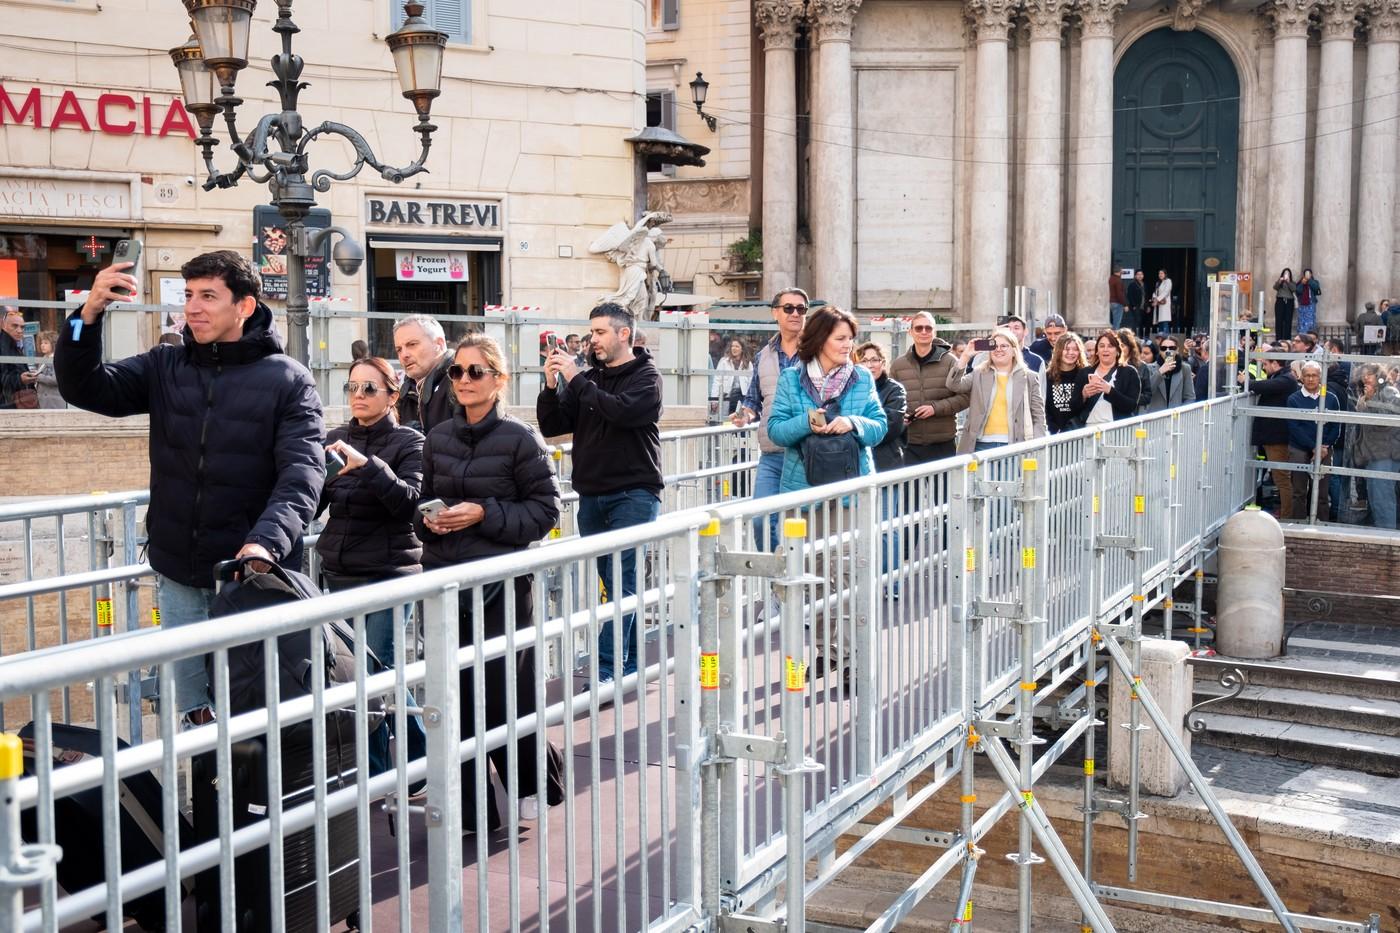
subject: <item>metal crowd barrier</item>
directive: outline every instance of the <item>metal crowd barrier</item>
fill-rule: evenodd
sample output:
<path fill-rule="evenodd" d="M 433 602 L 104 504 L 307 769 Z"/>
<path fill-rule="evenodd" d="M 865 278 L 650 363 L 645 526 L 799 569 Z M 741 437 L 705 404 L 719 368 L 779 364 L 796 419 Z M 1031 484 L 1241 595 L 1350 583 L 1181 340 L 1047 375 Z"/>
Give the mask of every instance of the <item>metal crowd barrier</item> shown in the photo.
<path fill-rule="evenodd" d="M 330 930 L 353 905 L 358 928 L 635 930 L 804 928 L 807 899 L 957 776 L 964 784 L 963 825 L 941 837 L 947 848 L 872 928 L 892 929 L 945 875 L 962 868 L 959 914 L 971 890 L 979 838 L 1015 806 L 1022 821 L 1023 902 L 1030 906 L 1029 845 L 1034 834 L 1084 911 L 1086 929 L 1112 931 L 1092 880 L 1093 769 L 1086 767 L 1086 851 L 1082 870 L 1075 866 L 1028 789 L 1073 741 L 1093 742 L 1083 688 L 1062 694 L 1071 674 L 1135 676 L 1142 615 L 1201 570 L 1220 524 L 1249 497 L 1232 454 L 1232 400 L 1222 399 L 1148 417 L 795 493 L 673 513 L 642 527 L 578 539 L 208 623 L 46 648 L 0 660 L 0 700 L 33 708 L 32 764 L 21 778 L 0 754 L 0 916 L 25 929 L 52 930 L 97 914 L 116 930 L 141 895 L 153 894 L 164 927 L 234 930 L 245 899 L 270 908 L 269 929 L 290 928 L 293 906 Z M 229 653 L 260 643 L 268 660 L 268 706 L 180 733 L 171 704 L 160 705 L 158 739 L 127 748 L 117 743 L 115 689 L 132 670 L 157 669 L 162 696 L 173 690 L 173 660 L 211 655 L 216 709 L 229 711 Z M 148 772 L 162 779 L 158 853 L 145 864 L 123 863 L 124 821 L 102 820 L 103 881 L 82 891 L 59 891 L 54 865 L 67 800 L 96 789 L 106 814 L 121 813 L 124 783 Z M 334 684 L 313 664 L 309 697 L 279 698 L 275 670 L 279 636 L 307 630 L 316 656 L 325 621 L 353 618 L 355 677 Z M 626 612 L 649 622 L 636 674 L 601 683 L 594 651 L 581 672 L 530 673 L 529 661 L 594 643 L 607 620 L 619 655 Z M 54 694 L 94 684 L 101 754 L 77 761 L 58 756 Z M 421 601 L 424 652 L 413 661 L 403 624 L 396 625 L 394 670 L 366 672 L 365 614 Z M 427 757 L 413 760 L 396 739 L 391 770 L 371 776 L 366 747 L 378 696 L 404 736 L 409 715 L 423 717 Z M 236 766 L 251 739 L 266 743 L 267 810 L 234 807 Z M 282 751 L 290 725 L 310 723 L 311 788 L 282 800 Z M 1054 693 L 1072 726 L 1032 762 L 1031 710 Z M 1009 789 L 978 817 L 969 801 L 974 752 L 984 752 Z M 608 592 L 621 593 L 618 568 L 625 551 L 637 550 L 638 596 L 604 603 L 594 576 L 597 559 L 611 559 Z M 490 834 L 484 807 L 465 813 L 464 780 L 482 801 L 494 783 L 508 800 L 501 830 Z M 1225 831 L 1286 929 L 1297 929 L 1226 819 Z M 550 743 L 561 751 L 562 802 L 549 807 Z M 487 628 L 489 606 L 524 625 Z M 193 830 L 165 833 L 192 807 L 199 818 Z M 523 818 L 515 799 L 536 796 L 538 819 Z M 250 853 L 262 853 L 264 868 L 240 871 Z M 1019 735 L 1018 762 L 1000 743 Z M 426 778 L 426 797 L 410 798 L 410 786 Z M 1129 844 L 1129 877 L 1135 872 L 1136 833 Z M 1168 481 L 1147 480 L 1162 465 Z"/>
<path fill-rule="evenodd" d="M 154 593 L 154 572 L 144 560 L 142 526 L 150 492 L 142 490 L 0 504 L 0 555 L 9 554 L 5 563 L 17 570 L 0 573 L 0 656 L 151 627 L 158 623 Z M 747 496 L 758 456 L 754 427 L 719 426 L 666 432 L 661 435 L 663 472 L 662 511 L 667 514 Z M 572 444 L 550 448 L 565 497 L 559 527 L 551 541 L 574 535 L 577 495 L 570 487 Z M 122 739 L 139 742 L 143 735 L 141 710 L 142 686 L 134 677 L 123 684 Z M 87 721 L 94 715 L 90 696 L 79 696 L 76 716 L 73 690 L 66 688 L 61 700 L 65 721 Z M 304 540 L 310 572 L 316 577 L 315 530 Z M 6 728 L 20 711 L 0 704 L 0 731 Z M 148 695 L 155 685 L 149 680 L 144 689 Z"/>

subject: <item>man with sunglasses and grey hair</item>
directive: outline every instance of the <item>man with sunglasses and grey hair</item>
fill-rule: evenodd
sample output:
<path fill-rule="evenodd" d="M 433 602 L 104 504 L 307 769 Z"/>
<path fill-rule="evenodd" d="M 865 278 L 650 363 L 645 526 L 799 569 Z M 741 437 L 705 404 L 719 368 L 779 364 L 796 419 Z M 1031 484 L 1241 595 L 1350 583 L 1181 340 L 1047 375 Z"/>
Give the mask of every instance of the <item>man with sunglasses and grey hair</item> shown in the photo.
<path fill-rule="evenodd" d="M 927 312 L 918 312 L 909 326 L 913 347 L 891 364 L 890 377 L 904 386 L 907 394 L 908 441 L 905 450 L 904 464 L 925 463 L 955 455 L 956 415 L 968 407 L 970 396 L 947 389 L 948 372 L 958 363 L 947 342 L 937 338 L 935 319 Z"/>
<path fill-rule="evenodd" d="M 782 468 L 786 450 L 772 441 L 766 431 L 781 372 L 785 369 L 799 364 L 797 349 L 809 308 L 809 298 L 801 288 L 789 287 L 777 292 L 771 303 L 773 319 L 779 331 L 756 354 L 752 364 L 753 374 L 747 391 L 731 419 L 736 426 L 744 426 L 758 419 L 758 439 L 761 455 L 756 469 L 753 498 L 761 498 L 776 495 L 780 491 Z M 777 526 L 778 517 L 776 513 L 769 517 L 767 539 L 758 541 L 759 546 L 776 547 L 778 541 Z M 761 539 L 761 523 L 755 523 L 755 536 Z"/>

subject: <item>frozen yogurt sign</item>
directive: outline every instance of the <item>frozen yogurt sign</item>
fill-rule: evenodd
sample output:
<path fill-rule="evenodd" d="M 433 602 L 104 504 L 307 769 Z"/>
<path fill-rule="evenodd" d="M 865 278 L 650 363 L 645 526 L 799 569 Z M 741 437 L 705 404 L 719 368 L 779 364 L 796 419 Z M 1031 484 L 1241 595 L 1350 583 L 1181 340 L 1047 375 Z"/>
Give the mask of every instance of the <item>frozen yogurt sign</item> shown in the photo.
<path fill-rule="evenodd" d="M 459 251 L 428 252 L 412 250 L 397 250 L 396 255 L 396 276 L 399 281 L 464 282 L 468 280 L 466 253 Z"/>

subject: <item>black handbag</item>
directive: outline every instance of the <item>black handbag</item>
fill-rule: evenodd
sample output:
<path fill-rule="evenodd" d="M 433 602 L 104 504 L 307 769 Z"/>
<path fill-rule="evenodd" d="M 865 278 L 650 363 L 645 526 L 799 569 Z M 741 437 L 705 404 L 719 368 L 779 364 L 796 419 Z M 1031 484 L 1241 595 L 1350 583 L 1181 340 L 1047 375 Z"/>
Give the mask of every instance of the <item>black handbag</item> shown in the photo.
<path fill-rule="evenodd" d="M 842 434 L 812 434 L 802 440 L 801 451 L 806 478 L 810 487 L 849 480 L 860 475 L 860 461 L 861 445 L 855 430 Z M 839 399 L 832 399 L 823 406 L 829 423 L 840 416 Z"/>

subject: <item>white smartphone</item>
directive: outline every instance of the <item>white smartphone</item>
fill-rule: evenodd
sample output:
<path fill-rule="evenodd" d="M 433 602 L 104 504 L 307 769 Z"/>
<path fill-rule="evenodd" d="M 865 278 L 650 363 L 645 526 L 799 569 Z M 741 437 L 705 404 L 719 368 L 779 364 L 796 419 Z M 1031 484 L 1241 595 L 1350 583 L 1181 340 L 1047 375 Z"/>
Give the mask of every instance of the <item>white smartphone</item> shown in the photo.
<path fill-rule="evenodd" d="M 420 502 L 418 506 L 419 512 L 426 518 L 433 518 L 441 511 L 447 508 L 446 504 L 440 499 L 435 499 L 424 502 Z"/>

